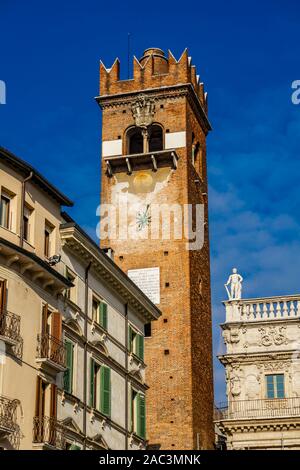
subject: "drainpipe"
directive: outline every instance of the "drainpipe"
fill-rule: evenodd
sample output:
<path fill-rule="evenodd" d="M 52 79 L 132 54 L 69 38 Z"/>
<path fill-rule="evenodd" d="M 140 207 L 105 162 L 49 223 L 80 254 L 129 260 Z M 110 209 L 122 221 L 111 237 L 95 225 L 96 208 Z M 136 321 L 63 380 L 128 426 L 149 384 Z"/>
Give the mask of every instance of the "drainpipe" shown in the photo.
<path fill-rule="evenodd" d="M 125 358 L 125 366 L 126 370 L 125 381 L 125 428 L 126 432 L 125 441 L 125 450 L 128 450 L 128 420 L 129 422 L 128 415 L 128 305 L 126 302 L 125 307 L 125 351 L 126 349 Z"/>
<path fill-rule="evenodd" d="M 88 340 L 87 342 L 88 326 L 88 282 L 89 272 L 91 265 L 91 261 L 85 269 L 85 310 L 84 333 L 84 371 L 83 376 L 84 380 L 83 395 L 84 408 L 83 421 L 84 447 L 84 451 L 86 449 L 87 429 L 87 348 Z"/>
<path fill-rule="evenodd" d="M 33 178 L 33 172 L 31 171 L 28 177 L 23 180 L 22 183 L 21 203 L 20 223 L 20 246 L 23 247 L 24 238 L 23 233 L 24 229 L 24 225 L 23 220 L 24 216 L 25 198 L 26 182 Z"/>

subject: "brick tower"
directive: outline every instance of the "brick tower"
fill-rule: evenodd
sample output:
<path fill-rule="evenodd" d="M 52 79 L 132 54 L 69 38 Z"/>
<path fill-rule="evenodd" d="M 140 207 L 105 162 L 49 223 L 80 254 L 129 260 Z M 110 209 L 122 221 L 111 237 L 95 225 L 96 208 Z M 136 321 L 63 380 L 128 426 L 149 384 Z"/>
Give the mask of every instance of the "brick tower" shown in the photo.
<path fill-rule="evenodd" d="M 210 126 L 207 116 L 207 102 L 206 95 L 186 49 L 178 62 L 170 51 L 167 58 L 161 49 L 153 48 L 146 50 L 142 58 L 133 62 L 133 79 L 119 80 L 120 65 L 117 58 L 110 70 L 100 63 L 100 95 L 97 100 L 103 112 L 102 137 L 102 187 L 101 204 L 112 204 L 116 208 L 125 197 L 128 204 L 128 213 L 125 218 L 125 206 L 119 210 L 114 223 L 116 232 L 100 242 L 101 246 L 113 248 L 115 261 L 161 309 L 163 316 L 148 329 L 145 344 L 146 381 L 150 388 L 147 394 L 147 436 L 150 446 L 158 446 L 162 449 L 212 449 L 214 439 L 213 420 L 213 389 L 209 243 L 207 200 L 206 140 Z M 204 220 L 201 227 L 204 233 L 204 244 L 196 249 L 187 249 L 187 241 L 183 236 L 156 236 L 151 233 L 155 222 L 165 223 L 168 217 L 162 212 L 158 217 L 152 211 L 153 205 L 170 208 L 171 220 L 175 224 L 180 216 L 180 208 L 189 205 L 204 207 Z M 137 238 L 124 233 L 131 228 L 137 231 Z M 191 217 L 194 228 L 196 218 L 194 209 Z"/>

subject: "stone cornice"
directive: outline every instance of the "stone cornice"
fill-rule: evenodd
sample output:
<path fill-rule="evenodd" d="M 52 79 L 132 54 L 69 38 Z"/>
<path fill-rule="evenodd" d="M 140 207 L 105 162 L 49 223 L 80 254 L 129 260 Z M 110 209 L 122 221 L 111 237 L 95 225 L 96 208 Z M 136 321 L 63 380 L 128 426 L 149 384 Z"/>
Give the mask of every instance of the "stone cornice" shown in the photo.
<path fill-rule="evenodd" d="M 224 366 L 230 364 L 247 363 L 251 363 L 255 364 L 262 363 L 269 361 L 288 361 L 293 357 L 294 350 L 289 351 L 270 351 L 263 353 L 254 353 L 248 354 L 250 353 L 240 354 L 226 354 L 217 356 L 220 361 Z"/>
<path fill-rule="evenodd" d="M 17 267 L 20 274 L 40 286 L 44 290 L 50 288 L 55 293 L 60 293 L 64 291 L 64 289 L 72 287 L 73 285 L 70 281 L 49 265 L 49 263 L 32 252 L 1 237 L 0 238 L 0 246 L 1 254 L 6 260 L 6 267 L 9 268 L 13 265 L 14 270 Z"/>
<path fill-rule="evenodd" d="M 233 419 L 219 420 L 215 422 L 222 432 L 225 432 L 225 434 L 231 434 L 235 432 L 243 433 L 246 432 L 276 431 L 280 431 L 292 429 L 300 429 L 300 416 L 298 417 L 292 416 L 294 417 L 265 418 L 258 418 L 239 420 L 241 419 Z"/>
<path fill-rule="evenodd" d="M 285 323 L 283 324 L 299 323 L 300 325 L 300 318 L 295 317 L 297 318 L 278 318 L 268 319 L 268 321 L 264 320 L 244 321 L 231 321 L 225 322 L 220 324 L 220 327 L 222 330 L 231 328 L 231 327 L 235 328 L 250 327 L 256 327 L 261 328 L 259 327 L 265 326 L 264 327 L 272 325 L 276 326 Z"/>
<path fill-rule="evenodd" d="M 163 100 L 167 98 L 171 99 L 175 99 L 183 97 L 186 97 L 206 134 L 212 129 L 206 113 L 201 102 L 196 94 L 192 84 L 188 83 L 189 84 L 182 84 L 170 86 L 164 86 L 157 88 L 150 88 L 143 90 L 139 90 L 128 93 L 117 94 L 113 95 L 103 95 L 95 98 L 97 102 L 102 109 L 112 108 L 129 105 L 136 96 L 142 93 L 150 96 L 157 100 Z"/>

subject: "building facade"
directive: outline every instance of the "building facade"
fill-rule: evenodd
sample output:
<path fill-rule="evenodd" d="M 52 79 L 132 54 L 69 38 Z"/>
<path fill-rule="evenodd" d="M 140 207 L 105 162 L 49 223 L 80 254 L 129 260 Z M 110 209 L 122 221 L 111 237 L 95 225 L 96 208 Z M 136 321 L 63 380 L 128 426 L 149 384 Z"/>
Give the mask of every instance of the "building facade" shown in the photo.
<path fill-rule="evenodd" d="M 61 212 L 62 206 L 71 206 L 72 202 L 43 177 L 39 172 L 7 150 L 0 148 L 0 187 L 1 191 L 0 250 L 0 448 L 5 449 L 117 449 L 145 447 L 145 393 L 147 389 L 144 376 L 145 363 L 143 359 L 143 326 L 159 316 L 159 311 L 127 277 L 67 215 Z"/>
<path fill-rule="evenodd" d="M 87 234 L 64 213 L 65 220 L 60 227 L 62 247 L 62 262 L 66 270 L 66 276 L 73 284 L 63 302 L 62 309 L 64 338 L 66 350 L 67 370 L 61 378 L 62 384 L 58 397 L 58 417 L 64 426 L 67 447 L 77 448 L 130 450 L 145 449 L 146 443 L 145 398 L 148 388 L 145 382 L 144 339 L 144 326 L 159 317 L 160 312 L 149 300 L 100 248 L 87 235 Z"/>
<path fill-rule="evenodd" d="M 226 370 L 227 393 L 228 403 L 217 407 L 215 417 L 217 425 L 222 434 L 226 436 L 228 449 L 233 450 L 249 449 L 254 450 L 280 449 L 293 450 L 300 449 L 300 336 L 300 295 L 232 300 L 224 302 L 226 310 L 226 321 L 221 326 L 226 352 L 218 357 Z"/>
<path fill-rule="evenodd" d="M 206 137 L 210 129 L 207 113 L 206 94 L 186 49 L 178 62 L 171 53 L 166 57 L 161 49 L 152 48 L 145 51 L 142 58 L 133 62 L 133 79 L 121 80 L 118 58 L 109 70 L 101 62 L 100 71 L 100 95 L 97 100 L 103 112 L 102 127 L 102 187 L 101 204 L 104 218 L 108 214 L 108 230 L 102 226 L 101 246 L 113 248 L 116 263 L 146 292 L 163 313 L 161 318 L 147 330 L 145 342 L 145 355 L 148 366 L 146 377 L 150 387 L 147 402 L 147 427 L 150 447 L 167 449 L 204 449 L 212 447 L 214 439 L 210 284 L 206 156 Z M 189 206 L 193 212 L 187 212 L 186 224 L 197 225 L 196 206 L 204 209 L 200 229 L 202 240 L 197 246 L 191 247 L 182 233 L 183 227 L 178 225 Z M 173 235 L 175 222 L 179 231 Z"/>

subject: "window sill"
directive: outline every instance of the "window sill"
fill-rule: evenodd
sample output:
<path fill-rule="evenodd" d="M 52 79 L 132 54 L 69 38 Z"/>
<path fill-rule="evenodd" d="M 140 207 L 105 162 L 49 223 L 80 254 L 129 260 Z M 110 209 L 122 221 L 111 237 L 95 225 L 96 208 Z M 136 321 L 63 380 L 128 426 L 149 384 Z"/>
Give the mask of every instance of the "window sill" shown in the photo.
<path fill-rule="evenodd" d="M 70 306 L 72 308 L 78 312 L 82 311 L 81 310 L 79 306 L 72 300 L 65 296 L 65 300 L 66 304 Z"/>
<path fill-rule="evenodd" d="M 145 368 L 146 366 L 146 365 L 143 359 L 139 358 L 135 353 L 131 352 L 129 353 L 129 357 L 130 357 L 137 362 L 141 364 L 141 366 Z"/>
<path fill-rule="evenodd" d="M 99 332 L 104 333 L 102 334 L 106 334 L 108 333 L 108 329 L 102 326 L 100 326 L 102 325 L 95 320 L 92 320 L 92 324 L 91 329 L 92 327 L 92 332 L 96 330 Z"/>
<path fill-rule="evenodd" d="M 90 407 L 91 410 L 94 415 L 99 418 L 103 420 L 109 420 L 110 422 L 111 418 L 111 415 L 107 415 L 102 412 L 98 409 L 93 407 Z"/>
<path fill-rule="evenodd" d="M 133 441 L 134 442 L 141 445 L 145 446 L 146 437 L 142 437 L 137 434 L 135 433 L 137 432 L 133 432 L 131 435 L 131 438 Z"/>
<path fill-rule="evenodd" d="M 0 228 L 12 234 L 18 236 L 16 237 L 20 238 L 19 234 L 13 230 L 5 227 L 5 226 L 0 225 Z"/>

